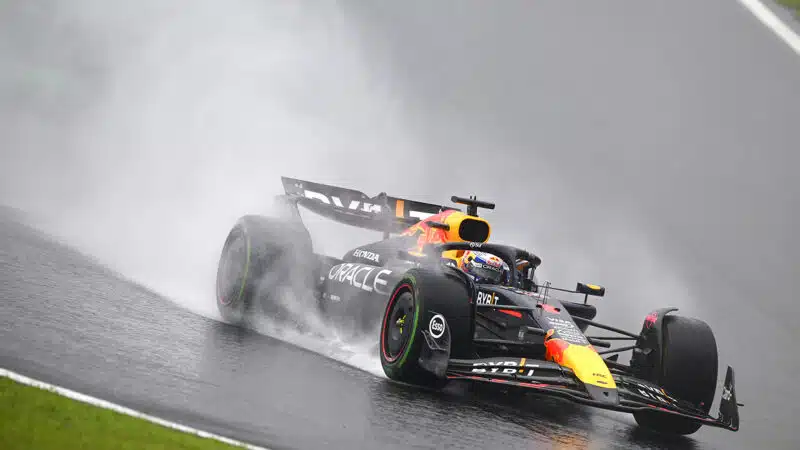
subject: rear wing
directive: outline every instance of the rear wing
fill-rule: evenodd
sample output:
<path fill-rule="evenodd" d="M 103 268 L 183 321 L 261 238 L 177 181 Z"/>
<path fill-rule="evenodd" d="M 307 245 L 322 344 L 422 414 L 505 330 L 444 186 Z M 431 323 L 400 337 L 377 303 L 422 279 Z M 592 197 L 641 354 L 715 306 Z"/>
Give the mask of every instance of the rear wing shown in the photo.
<path fill-rule="evenodd" d="M 433 215 L 446 210 L 453 210 L 454 208 L 389 196 L 383 192 L 371 198 L 360 191 L 286 177 L 281 178 L 287 198 L 317 214 L 351 226 L 387 233 L 399 233 L 411 226 Z"/>

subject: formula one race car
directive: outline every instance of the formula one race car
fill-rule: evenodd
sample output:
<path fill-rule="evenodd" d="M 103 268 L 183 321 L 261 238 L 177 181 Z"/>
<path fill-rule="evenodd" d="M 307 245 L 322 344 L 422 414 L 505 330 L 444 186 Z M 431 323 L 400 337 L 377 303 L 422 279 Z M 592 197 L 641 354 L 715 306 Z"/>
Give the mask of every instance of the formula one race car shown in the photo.
<path fill-rule="evenodd" d="M 632 413 L 639 425 L 668 434 L 692 434 L 704 425 L 738 431 L 739 423 L 733 368 L 727 367 L 717 418 L 709 415 L 717 385 L 718 357 L 715 337 L 706 322 L 672 314 L 677 308 L 656 309 L 645 318 L 640 333 L 632 333 L 593 321 L 597 311 L 587 298 L 604 296 L 604 287 L 579 282 L 574 290 L 556 288 L 536 280 L 535 272 L 542 259 L 527 250 L 488 242 L 491 225 L 478 214 L 478 208 L 494 209 L 494 205 L 474 198 L 451 197 L 454 203 L 465 205 L 467 211 L 383 195 L 371 198 L 358 191 L 283 177 L 284 195 L 277 197 L 287 213 L 279 218 L 245 215 L 234 226 L 224 243 L 217 276 L 217 303 L 223 318 L 234 323 L 245 323 L 257 303 L 267 316 L 291 321 L 290 302 L 309 297 L 330 327 L 376 334 L 383 371 L 392 380 L 437 388 L 454 379 L 511 386 L 602 408 Z M 384 233 L 382 239 L 347 252 L 342 259 L 316 254 L 297 206 L 348 225 Z M 586 333 L 590 326 L 617 334 L 594 337 Z M 630 364 L 618 363 L 619 352 L 632 351 Z M 611 349 L 613 341 L 631 340 L 634 344 Z M 581 295 L 584 301 L 569 301 L 555 296 Z"/>

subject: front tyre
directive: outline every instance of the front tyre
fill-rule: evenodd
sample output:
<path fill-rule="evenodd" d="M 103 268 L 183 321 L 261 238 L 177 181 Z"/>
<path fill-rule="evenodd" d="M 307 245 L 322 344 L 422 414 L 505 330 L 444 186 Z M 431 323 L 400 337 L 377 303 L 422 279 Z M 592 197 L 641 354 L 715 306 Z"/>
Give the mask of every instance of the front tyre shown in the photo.
<path fill-rule="evenodd" d="M 382 320 L 380 339 L 380 359 L 385 374 L 392 380 L 429 387 L 441 387 L 447 382 L 442 370 L 435 374 L 429 359 L 431 354 L 429 342 L 446 345 L 449 353 L 458 358 L 469 349 L 472 341 L 471 288 L 459 277 L 445 271 L 411 269 L 399 281 L 390 295 Z"/>
<path fill-rule="evenodd" d="M 653 374 L 651 381 L 661 386 L 673 396 L 690 402 L 707 414 L 710 409 L 716 391 L 718 364 L 718 352 L 715 337 L 709 325 L 700 320 L 678 316 L 666 316 L 663 320 L 663 336 L 661 373 Z M 682 417 L 648 412 L 635 412 L 634 417 L 639 425 L 662 433 L 682 435 L 692 434 L 700 428 L 701 424 Z"/>

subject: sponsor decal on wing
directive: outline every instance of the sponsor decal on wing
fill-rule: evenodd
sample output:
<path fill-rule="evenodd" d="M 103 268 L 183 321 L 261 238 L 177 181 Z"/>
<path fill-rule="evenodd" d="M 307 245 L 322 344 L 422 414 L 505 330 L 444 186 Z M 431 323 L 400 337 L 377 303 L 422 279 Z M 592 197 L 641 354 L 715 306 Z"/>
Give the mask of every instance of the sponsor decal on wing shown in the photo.
<path fill-rule="evenodd" d="M 339 197 L 334 195 L 328 195 L 308 189 L 304 189 L 303 192 L 305 198 L 317 200 L 325 204 L 334 206 L 341 209 L 345 209 L 353 211 L 360 211 L 368 213 L 380 213 L 382 209 L 381 205 L 369 202 L 357 200 L 351 200 L 345 205 Z"/>
<path fill-rule="evenodd" d="M 677 400 L 666 393 L 666 391 L 662 388 L 651 385 L 635 379 L 628 379 L 628 383 L 634 387 L 634 393 L 635 393 L 649 400 L 666 404 L 676 404 Z"/>
<path fill-rule="evenodd" d="M 533 363 L 528 363 L 526 358 L 514 359 L 492 361 L 474 362 L 470 373 L 483 374 L 506 374 L 504 375 L 518 374 L 524 376 L 533 376 L 535 370 L 540 365 Z"/>

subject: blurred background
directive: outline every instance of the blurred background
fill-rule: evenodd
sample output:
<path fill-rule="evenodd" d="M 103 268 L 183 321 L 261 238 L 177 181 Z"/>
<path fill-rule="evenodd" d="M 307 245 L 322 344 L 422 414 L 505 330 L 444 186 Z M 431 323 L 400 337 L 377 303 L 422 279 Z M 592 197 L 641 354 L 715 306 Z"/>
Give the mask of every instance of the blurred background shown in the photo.
<path fill-rule="evenodd" d="M 705 319 L 716 332 L 723 365 L 735 365 L 745 428 L 758 416 L 771 419 L 758 425 L 765 436 L 790 425 L 796 397 L 780 390 L 800 368 L 793 342 L 800 336 L 791 319 L 800 312 L 793 290 L 800 263 L 797 119 L 800 115 L 800 59 L 735 2 L 678 0 L 661 4 L 619 1 L 601 3 L 443 0 L 435 2 L 259 2 L 255 0 L 121 3 L 98 0 L 0 2 L 0 203 L 22 211 L 29 222 L 97 258 L 100 262 L 198 314 L 216 318 L 212 286 L 222 242 L 233 221 L 245 213 L 269 213 L 272 196 L 281 193 L 280 175 L 439 203 L 455 194 L 497 202 L 497 209 L 483 215 L 493 223 L 494 241 L 517 244 L 538 253 L 544 261 L 538 278 L 571 287 L 577 280 L 605 285 L 608 295 L 597 301 L 599 320 L 638 330 L 644 316 L 655 307 L 678 306 L 683 314 Z M 336 255 L 377 235 L 309 218 L 318 250 Z"/>

